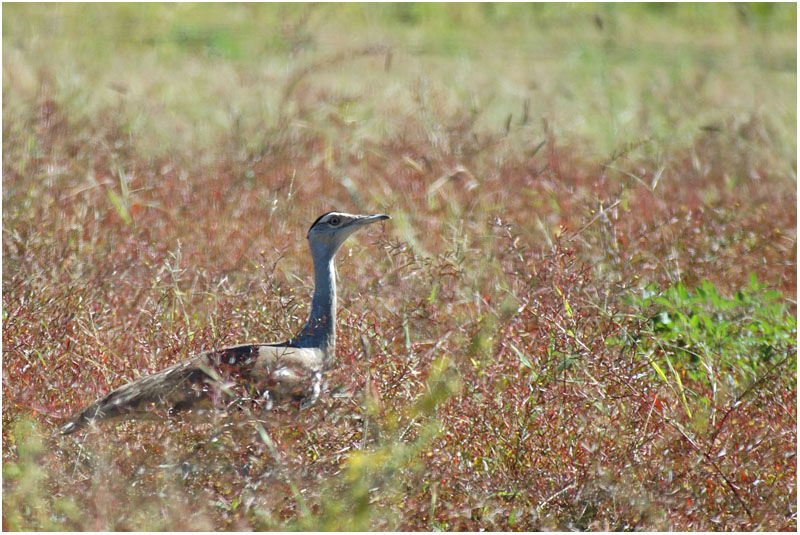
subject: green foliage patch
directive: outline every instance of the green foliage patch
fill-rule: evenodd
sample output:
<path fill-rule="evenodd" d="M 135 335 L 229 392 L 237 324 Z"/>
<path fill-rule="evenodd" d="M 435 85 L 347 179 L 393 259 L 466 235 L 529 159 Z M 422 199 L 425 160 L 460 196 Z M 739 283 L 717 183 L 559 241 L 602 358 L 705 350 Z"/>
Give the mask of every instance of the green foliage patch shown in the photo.
<path fill-rule="evenodd" d="M 748 285 L 728 298 L 722 296 L 710 281 L 702 281 L 695 289 L 687 289 L 681 282 L 658 292 L 656 285 L 649 285 L 642 291 L 642 296 L 631 299 L 631 304 L 640 316 L 650 316 L 649 324 L 640 345 L 642 351 L 656 348 L 669 367 L 685 374 L 693 380 L 710 383 L 722 380 L 738 388 L 745 388 L 768 369 L 778 363 L 789 369 L 796 367 L 796 342 L 797 332 L 796 317 L 790 312 L 785 296 L 759 283 L 753 274 Z M 793 380 L 791 375 L 782 375 L 785 380 Z"/>

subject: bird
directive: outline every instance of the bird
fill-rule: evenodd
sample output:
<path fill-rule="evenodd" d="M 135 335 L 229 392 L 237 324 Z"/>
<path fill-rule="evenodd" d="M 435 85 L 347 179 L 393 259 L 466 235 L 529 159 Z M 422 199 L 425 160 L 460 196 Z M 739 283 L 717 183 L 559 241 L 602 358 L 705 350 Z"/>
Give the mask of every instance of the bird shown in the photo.
<path fill-rule="evenodd" d="M 267 400 L 268 408 L 274 399 L 290 398 L 300 401 L 300 407 L 307 407 L 315 402 L 320 393 L 324 371 L 330 367 L 335 357 L 336 339 L 336 274 L 334 261 L 336 253 L 349 236 L 368 225 L 391 218 L 385 214 L 361 215 L 332 211 L 319 216 L 308 229 L 307 238 L 314 268 L 314 290 L 308 320 L 295 337 L 282 343 L 263 343 L 239 345 L 203 352 L 156 373 L 139 378 L 110 392 L 70 418 L 60 429 L 62 434 L 71 434 L 95 422 L 112 418 L 148 414 L 155 408 L 166 409 L 169 414 L 217 403 L 229 392 L 231 386 L 242 386 L 252 395 Z"/>

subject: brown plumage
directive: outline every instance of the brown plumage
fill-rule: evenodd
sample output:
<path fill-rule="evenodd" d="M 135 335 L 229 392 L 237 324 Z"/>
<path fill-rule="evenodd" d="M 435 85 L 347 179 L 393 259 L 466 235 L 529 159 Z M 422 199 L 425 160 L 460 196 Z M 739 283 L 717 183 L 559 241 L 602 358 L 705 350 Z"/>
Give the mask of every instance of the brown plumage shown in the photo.
<path fill-rule="evenodd" d="M 77 431 L 93 421 L 148 413 L 155 408 L 166 408 L 168 413 L 205 406 L 224 407 L 230 400 L 229 387 L 247 386 L 249 397 L 272 400 L 286 398 L 301 400 L 305 406 L 313 403 L 319 394 L 324 357 L 323 351 L 316 348 L 298 348 L 285 345 L 242 345 L 218 350 L 208 351 L 156 373 L 129 383 L 109 393 L 82 411 L 62 427 L 62 433 L 67 434 Z"/>

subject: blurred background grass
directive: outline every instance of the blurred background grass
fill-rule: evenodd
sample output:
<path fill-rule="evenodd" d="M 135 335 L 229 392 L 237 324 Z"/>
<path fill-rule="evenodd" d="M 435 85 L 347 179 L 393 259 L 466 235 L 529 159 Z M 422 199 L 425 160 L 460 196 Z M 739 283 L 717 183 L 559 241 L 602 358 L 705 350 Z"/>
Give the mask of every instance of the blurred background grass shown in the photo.
<path fill-rule="evenodd" d="M 792 158 L 796 112 L 791 96 L 796 91 L 795 11 L 790 4 L 467 4 L 334 4 L 234 5 L 159 4 L 106 6 L 76 5 L 8 5 L 4 19 L 4 84 L 9 108 L 19 93 L 38 91 L 37 64 L 45 62 L 53 73 L 53 97 L 69 101 L 76 120 L 110 107 L 124 114 L 128 131 L 147 154 L 183 154 L 189 146 L 211 154 L 220 150 L 219 135 L 238 128 L 246 135 L 276 124 L 283 110 L 282 84 L 292 70 L 316 60 L 324 64 L 305 81 L 347 99 L 334 110 L 356 124 L 352 137 L 383 135 L 397 127 L 392 120 L 420 110 L 419 92 L 441 111 L 468 108 L 480 111 L 479 123 L 490 129 L 501 129 L 510 113 L 518 122 L 526 112 L 533 128 L 540 128 L 538 119 L 546 116 L 557 136 L 581 142 L 589 155 L 605 155 L 645 136 L 666 145 L 689 145 L 701 126 L 717 126 L 729 116 L 754 109 L 765 115 L 775 130 L 774 149 L 783 165 Z M 381 55 L 323 65 L 341 51 L 352 54 L 366 46 L 392 50 L 391 60 Z M 385 62 L 387 70 L 375 69 L 371 62 Z M 321 117 L 332 111 L 324 108 L 315 112 Z"/>

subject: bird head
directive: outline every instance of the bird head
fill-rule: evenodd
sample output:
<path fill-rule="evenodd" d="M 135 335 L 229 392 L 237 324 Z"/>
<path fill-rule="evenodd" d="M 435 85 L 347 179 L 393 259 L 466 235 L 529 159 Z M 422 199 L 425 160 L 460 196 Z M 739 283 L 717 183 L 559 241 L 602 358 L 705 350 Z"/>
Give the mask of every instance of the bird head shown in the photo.
<path fill-rule="evenodd" d="M 307 235 L 312 254 L 316 258 L 321 257 L 332 258 L 347 238 L 356 231 L 374 222 L 390 219 L 387 214 L 363 215 L 357 215 L 333 211 L 321 215 L 311 226 Z"/>

